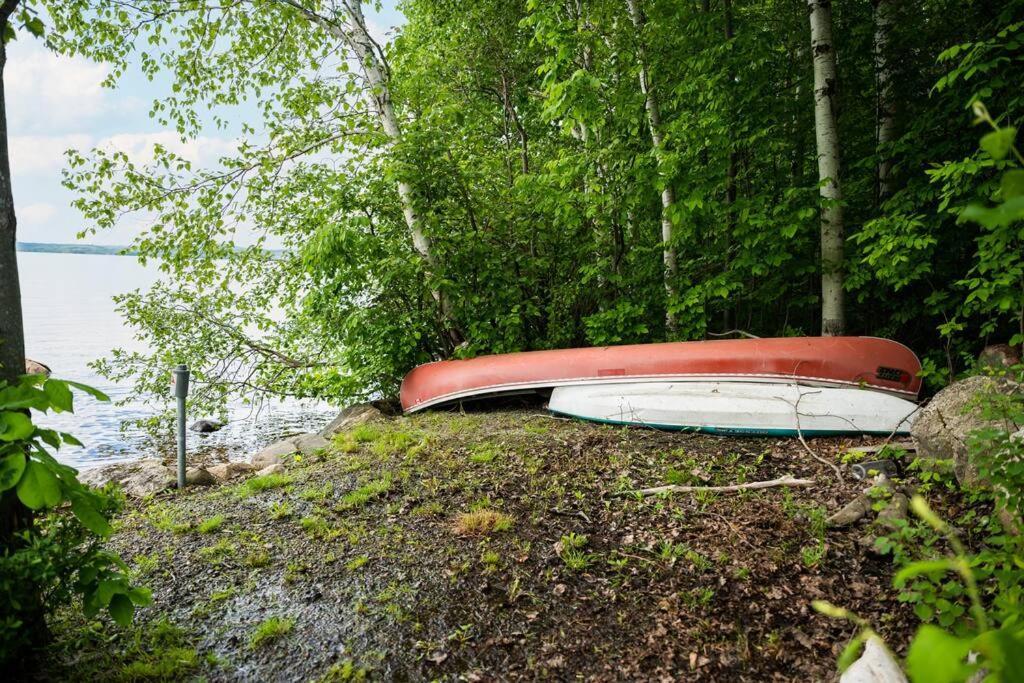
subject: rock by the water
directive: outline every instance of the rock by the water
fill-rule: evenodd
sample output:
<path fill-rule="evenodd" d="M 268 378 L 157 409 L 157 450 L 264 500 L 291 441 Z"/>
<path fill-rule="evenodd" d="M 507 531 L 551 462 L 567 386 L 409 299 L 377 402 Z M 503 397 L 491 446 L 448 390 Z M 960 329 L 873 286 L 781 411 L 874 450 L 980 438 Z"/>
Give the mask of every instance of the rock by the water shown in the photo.
<path fill-rule="evenodd" d="M 186 469 L 185 480 L 187 486 L 205 486 L 219 483 L 219 480 L 204 467 L 194 467 Z"/>
<path fill-rule="evenodd" d="M 840 677 L 840 683 L 907 683 L 907 679 L 897 661 L 877 636 L 872 636 L 865 641 L 864 651 L 860 658 L 847 668 Z"/>
<path fill-rule="evenodd" d="M 256 472 L 256 476 L 264 476 L 274 474 L 279 474 L 284 472 L 286 470 L 282 464 L 273 464 L 261 469 Z"/>
<path fill-rule="evenodd" d="M 926 407 L 922 409 L 911 430 L 919 456 L 940 459 L 952 459 L 958 481 L 965 486 L 977 485 L 977 471 L 968 459 L 968 438 L 973 431 L 987 427 L 995 427 L 1014 432 L 1023 425 L 995 423 L 984 419 L 979 408 L 974 405 L 980 394 L 995 392 L 1009 394 L 1022 391 L 1022 387 L 1012 380 L 983 376 L 972 376 L 952 384 L 938 393 Z"/>
<path fill-rule="evenodd" d="M 31 375 L 42 374 L 48 376 L 51 374 L 51 369 L 46 365 L 27 358 L 25 360 L 25 373 Z"/>
<path fill-rule="evenodd" d="M 190 426 L 190 430 L 200 433 L 211 433 L 220 430 L 223 426 L 223 424 L 215 420 L 201 419 L 195 422 Z"/>
<path fill-rule="evenodd" d="M 87 470 L 78 476 L 81 482 L 94 486 L 100 487 L 114 481 L 128 496 L 142 498 L 176 486 L 176 473 L 157 459 L 143 459 L 134 461 L 109 465 Z"/>
<path fill-rule="evenodd" d="M 345 431 L 359 425 L 387 417 L 378 408 L 368 403 L 364 403 L 347 407 L 340 412 L 338 416 L 319 432 L 320 436 L 328 438 L 340 432 Z"/>
<path fill-rule="evenodd" d="M 327 447 L 330 443 L 324 437 L 319 434 L 313 433 L 299 435 L 292 440 L 297 450 L 304 455 L 309 455 Z"/>
<path fill-rule="evenodd" d="M 262 469 L 275 464 L 283 464 L 286 457 L 297 452 L 297 448 L 293 439 L 284 439 L 268 446 L 254 455 L 251 459 L 251 463 L 255 469 Z"/>
<path fill-rule="evenodd" d="M 234 478 L 251 472 L 255 470 L 254 466 L 248 463 L 242 462 L 228 462 L 206 468 L 208 472 L 220 482 L 228 481 Z"/>

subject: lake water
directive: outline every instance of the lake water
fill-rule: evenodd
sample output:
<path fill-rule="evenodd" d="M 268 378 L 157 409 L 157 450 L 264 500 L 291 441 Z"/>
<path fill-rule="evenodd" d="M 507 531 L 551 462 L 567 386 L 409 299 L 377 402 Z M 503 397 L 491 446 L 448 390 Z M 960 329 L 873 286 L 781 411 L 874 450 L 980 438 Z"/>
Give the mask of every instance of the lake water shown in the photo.
<path fill-rule="evenodd" d="M 84 448 L 66 447 L 57 454 L 61 460 L 81 469 L 107 462 L 137 458 L 169 455 L 174 452 L 173 432 L 154 438 L 135 428 L 121 429 L 125 421 L 152 415 L 156 408 L 137 401 L 122 405 L 130 387 L 116 385 L 95 373 L 88 364 L 118 348 L 144 350 L 133 329 L 128 327 L 113 308 L 112 295 L 147 287 L 158 278 L 155 268 L 142 266 L 133 256 L 88 255 L 20 252 L 18 256 L 26 340 L 26 356 L 50 366 L 54 377 L 84 382 L 109 394 L 113 402 L 102 403 L 76 391 L 75 413 L 38 415 L 39 424 L 73 434 L 85 444 Z M 263 445 L 288 434 L 319 429 L 337 412 L 319 402 L 267 402 L 256 415 L 252 406 L 240 402 L 230 406 L 228 426 L 210 436 L 188 432 L 189 454 L 216 459 L 241 459 Z M 204 415 L 189 415 L 190 422 Z"/>

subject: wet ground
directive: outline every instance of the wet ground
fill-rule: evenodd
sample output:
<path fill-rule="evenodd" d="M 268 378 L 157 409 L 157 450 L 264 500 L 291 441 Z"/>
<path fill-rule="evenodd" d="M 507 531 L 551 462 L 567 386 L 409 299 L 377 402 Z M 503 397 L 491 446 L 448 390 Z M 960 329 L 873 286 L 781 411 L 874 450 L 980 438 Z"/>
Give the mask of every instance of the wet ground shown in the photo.
<path fill-rule="evenodd" d="M 555 679 L 764 681 L 829 679 L 853 627 L 818 616 L 808 604 L 818 597 L 849 608 L 870 620 L 893 643 L 905 642 L 917 621 L 891 588 L 891 564 L 857 545 L 866 529 L 825 530 L 824 519 L 864 487 L 847 475 L 842 483 L 828 466 L 812 459 L 797 440 L 741 439 L 604 426 L 559 420 L 531 409 L 486 413 L 430 413 L 369 425 L 338 437 L 330 451 L 289 466 L 286 476 L 162 497 L 124 513 L 112 544 L 154 592 L 154 603 L 128 632 L 71 618 L 57 627 L 58 643 L 45 675 L 53 679 L 100 677 L 106 679 L 311 680 Z M 816 480 L 812 488 L 640 498 L 628 491 L 667 483 L 730 484 L 777 478 L 786 474 Z M 816 452 L 835 463 L 853 440 L 820 439 L 809 442 Z"/>

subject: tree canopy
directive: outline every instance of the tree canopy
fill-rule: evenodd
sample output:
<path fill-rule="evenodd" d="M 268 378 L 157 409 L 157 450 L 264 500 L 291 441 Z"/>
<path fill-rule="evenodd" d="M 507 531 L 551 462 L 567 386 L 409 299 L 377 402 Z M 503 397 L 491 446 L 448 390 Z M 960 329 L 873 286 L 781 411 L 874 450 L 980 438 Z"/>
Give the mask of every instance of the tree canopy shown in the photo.
<path fill-rule="evenodd" d="M 1007 154 L 1024 106 L 1020 90 L 1024 3 L 927 0 L 837 2 L 826 22 L 835 72 L 814 73 L 825 51 L 807 16 L 831 4 L 822 0 L 526 0 L 521 2 L 408 0 L 400 5 L 408 21 L 389 45 L 373 39 L 358 0 L 240 0 L 236 2 L 76 0 L 49 5 L 48 41 L 54 49 L 112 63 L 111 87 L 131 67 L 171 84 L 150 115 L 188 138 L 219 124 L 242 102 L 260 114 L 238 137 L 237 151 L 214 168 L 198 168 L 164 148 L 145 166 L 103 150 L 71 152 L 65 180 L 94 231 L 136 212 L 150 225 L 133 246 L 167 273 L 164 283 L 120 298 L 122 312 L 149 340 L 152 355 L 118 353 L 102 366 L 110 375 L 136 378 L 140 391 L 162 392 L 171 362 L 191 362 L 207 400 L 218 401 L 234 392 L 345 398 L 394 395 L 403 374 L 415 364 L 436 358 L 554 347 L 701 338 L 738 329 L 761 336 L 822 333 L 823 289 L 838 297 L 847 333 L 894 337 L 921 351 L 930 380 L 941 384 L 985 340 L 1021 342 L 1024 260 L 1019 211 L 1001 221 L 962 218 L 965 208 L 1019 196 L 1019 175 L 1001 173 L 1019 162 Z M 837 163 L 819 168 L 823 110 L 833 121 Z M 997 130 L 971 126 L 979 102 Z M 825 231 L 839 215 L 838 242 Z"/>

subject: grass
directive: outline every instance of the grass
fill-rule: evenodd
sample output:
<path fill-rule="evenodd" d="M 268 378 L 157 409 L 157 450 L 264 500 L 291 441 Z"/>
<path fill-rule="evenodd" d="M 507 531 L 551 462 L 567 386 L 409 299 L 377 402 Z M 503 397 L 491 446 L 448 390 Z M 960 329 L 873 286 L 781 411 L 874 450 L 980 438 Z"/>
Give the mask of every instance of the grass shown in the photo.
<path fill-rule="evenodd" d="M 325 518 L 319 515 L 312 515 L 300 519 L 300 526 L 313 538 L 324 539 L 328 539 L 336 536 L 340 533 L 332 528 Z"/>
<path fill-rule="evenodd" d="M 328 670 L 321 678 L 317 679 L 317 683 L 359 683 L 368 680 L 369 671 L 362 667 L 360 667 L 350 660 L 345 660 L 347 661 L 334 664 Z"/>
<path fill-rule="evenodd" d="M 510 530 L 512 526 L 512 519 L 508 515 L 492 509 L 480 508 L 467 513 L 463 513 L 457 516 L 454 522 L 454 530 L 458 535 L 475 536 Z"/>
<path fill-rule="evenodd" d="M 589 542 L 588 536 L 571 532 L 567 535 L 563 535 L 560 540 L 560 550 L 559 555 L 566 567 L 572 571 L 580 572 L 589 568 L 593 560 L 593 556 L 584 552 L 583 550 Z"/>
<path fill-rule="evenodd" d="M 201 534 L 210 534 L 217 530 L 224 524 L 225 520 L 224 515 L 218 514 L 200 523 L 195 529 Z"/>
<path fill-rule="evenodd" d="M 285 636 L 293 630 L 295 623 L 295 619 L 291 618 L 275 617 L 269 618 L 257 625 L 250 636 L 249 645 L 251 649 L 256 649 L 264 645 L 278 640 Z"/>
<path fill-rule="evenodd" d="M 292 477 L 287 474 L 267 474 L 249 479 L 237 487 L 236 492 L 240 498 L 244 498 L 260 492 L 286 486 L 292 482 Z"/>
<path fill-rule="evenodd" d="M 321 502 L 333 494 L 334 490 L 334 483 L 331 481 L 326 481 L 320 486 L 315 486 L 309 487 L 301 492 L 298 496 L 303 500 L 310 501 Z"/>
<path fill-rule="evenodd" d="M 213 545 L 199 549 L 199 556 L 207 562 L 216 566 L 222 564 L 228 559 L 234 556 L 237 550 L 237 546 L 225 538 Z"/>
<path fill-rule="evenodd" d="M 287 501 L 283 501 L 279 502 L 275 502 L 270 505 L 269 512 L 271 519 L 277 520 L 286 518 L 292 516 L 292 505 Z"/>
<path fill-rule="evenodd" d="M 365 424 L 357 426 L 347 434 L 356 443 L 360 444 L 373 442 L 380 438 L 383 432 L 379 427 L 371 424 Z"/>
<path fill-rule="evenodd" d="M 338 511 L 345 511 L 361 507 L 371 500 L 388 492 L 391 488 L 391 479 L 390 475 L 385 475 L 384 477 L 370 482 L 354 490 L 342 497 L 337 506 Z"/>
<path fill-rule="evenodd" d="M 474 463 L 481 464 L 486 464 L 495 460 L 499 454 L 497 447 L 487 443 L 477 445 L 469 456 L 469 460 Z"/>
<path fill-rule="evenodd" d="M 368 563 L 369 559 L 368 555 L 360 555 L 350 560 L 345 564 L 345 568 L 349 571 L 357 571 Z"/>

